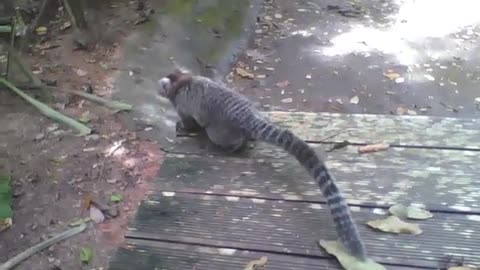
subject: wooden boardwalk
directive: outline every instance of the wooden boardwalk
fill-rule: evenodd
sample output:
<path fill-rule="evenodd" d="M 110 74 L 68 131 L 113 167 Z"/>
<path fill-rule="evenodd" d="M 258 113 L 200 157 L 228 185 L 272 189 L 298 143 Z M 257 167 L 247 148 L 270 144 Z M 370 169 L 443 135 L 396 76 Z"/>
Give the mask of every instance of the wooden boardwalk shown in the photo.
<path fill-rule="evenodd" d="M 336 260 L 317 246 L 317 239 L 336 239 L 330 215 L 316 184 L 296 161 L 280 149 L 261 143 L 248 152 L 236 156 L 223 154 L 198 138 L 185 136 L 177 138 L 177 143 L 171 148 L 153 188 L 141 205 L 127 235 L 127 247 L 119 249 L 110 265 L 110 270 L 168 270 L 242 270 L 249 261 L 267 256 L 270 262 L 262 269 L 284 270 L 303 269 L 341 269 Z M 268 112 L 269 117 L 280 125 L 289 128 L 326 156 L 327 163 L 350 204 L 371 257 L 389 269 L 440 269 L 449 261 L 463 261 L 468 264 L 480 265 L 480 121 L 459 119 L 415 116 L 350 115 L 331 114 Z M 417 222 L 424 232 L 419 235 L 394 235 L 375 231 L 364 225 L 367 221 L 384 218 L 388 207 L 396 203 L 425 205 L 435 216 L 431 219 Z M 359 155 L 357 151 L 358 145 L 388 142 L 393 146 L 384 152 Z M 348 146 L 325 153 L 332 145 L 345 141 L 351 142 Z"/>

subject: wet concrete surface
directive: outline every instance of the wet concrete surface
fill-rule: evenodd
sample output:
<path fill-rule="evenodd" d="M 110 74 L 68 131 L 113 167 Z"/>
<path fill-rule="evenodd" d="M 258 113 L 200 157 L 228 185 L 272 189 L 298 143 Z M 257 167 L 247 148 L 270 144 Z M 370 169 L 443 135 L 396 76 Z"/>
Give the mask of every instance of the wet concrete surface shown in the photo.
<path fill-rule="evenodd" d="M 463 117 L 477 117 L 480 112 L 474 99 L 480 96 L 479 71 L 479 17 L 473 12 L 480 4 L 475 1 L 431 0 L 413 1 L 345 1 L 341 0 L 313 1 L 272 0 L 263 2 L 263 7 L 257 21 L 254 45 L 250 47 L 240 65 L 255 75 L 255 79 L 234 80 L 241 91 L 261 103 L 265 110 L 324 111 L 345 113 L 410 114 Z"/>
<path fill-rule="evenodd" d="M 248 1 L 226 0 L 153 0 L 149 2 L 156 12 L 149 22 L 138 26 L 138 30 L 127 42 L 125 50 L 125 59 L 116 79 L 114 97 L 126 101 L 134 106 L 137 130 L 147 129 L 157 131 L 157 138 L 172 136 L 177 116 L 168 102 L 156 95 L 159 79 L 171 72 L 175 65 L 186 67 L 194 72 L 213 77 L 220 77 L 228 72 L 235 57 L 243 52 L 247 46 L 249 31 L 253 31 L 259 1 Z"/>
<path fill-rule="evenodd" d="M 265 110 L 308 111 L 323 112 L 427 115 L 457 117 L 477 117 L 480 113 L 479 57 L 480 17 L 475 15 L 480 2 L 465 0 L 422 0 L 374 0 L 356 1 L 334 0 L 265 0 L 255 1 L 219 0 L 151 1 L 157 13 L 152 21 L 142 26 L 127 48 L 125 66 L 116 83 L 116 97 L 127 101 L 136 107 L 137 118 L 157 129 L 172 131 L 176 117 L 169 104 L 155 96 L 156 80 L 170 71 L 174 62 L 187 67 L 195 72 L 214 76 L 204 66 L 216 66 L 218 78 L 224 78 L 232 87 L 248 96 Z M 235 71 L 239 67 L 254 75 L 253 79 L 243 78 Z M 232 61 L 235 66 L 228 75 Z"/>

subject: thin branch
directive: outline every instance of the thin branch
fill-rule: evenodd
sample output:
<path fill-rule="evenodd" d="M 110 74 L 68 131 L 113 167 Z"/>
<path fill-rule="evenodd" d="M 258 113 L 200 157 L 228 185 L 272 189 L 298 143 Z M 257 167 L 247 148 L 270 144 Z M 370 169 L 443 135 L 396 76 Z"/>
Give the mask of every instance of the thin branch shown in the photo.
<path fill-rule="evenodd" d="M 31 97 L 16 87 L 11 83 L 4 78 L 0 78 L 0 83 L 3 84 L 18 95 L 25 99 L 28 102 L 36 108 L 43 114 L 52 119 L 69 126 L 73 129 L 80 133 L 80 135 L 86 135 L 91 133 L 91 129 L 69 117 L 66 116 L 52 109 L 43 103 Z"/>

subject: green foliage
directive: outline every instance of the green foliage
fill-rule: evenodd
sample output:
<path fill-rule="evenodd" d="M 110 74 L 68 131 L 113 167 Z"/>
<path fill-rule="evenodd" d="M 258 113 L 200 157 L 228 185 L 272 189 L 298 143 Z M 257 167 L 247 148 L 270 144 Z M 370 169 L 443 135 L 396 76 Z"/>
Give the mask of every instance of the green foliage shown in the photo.
<path fill-rule="evenodd" d="M 10 184 L 10 176 L 0 174 L 0 220 L 3 219 L 11 218 L 13 214 L 12 207 L 11 209 L 12 197 L 12 192 Z"/>

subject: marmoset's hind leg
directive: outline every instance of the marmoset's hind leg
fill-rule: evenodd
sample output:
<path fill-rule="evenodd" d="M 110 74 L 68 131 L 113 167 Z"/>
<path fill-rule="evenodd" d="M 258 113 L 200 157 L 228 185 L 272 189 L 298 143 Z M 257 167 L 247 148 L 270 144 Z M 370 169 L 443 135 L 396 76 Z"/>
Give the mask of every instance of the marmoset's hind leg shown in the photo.
<path fill-rule="evenodd" d="M 223 150 L 230 153 L 234 153 L 239 152 L 245 150 L 248 143 L 247 137 L 243 133 L 242 131 L 235 128 L 231 128 L 226 126 L 220 125 L 210 126 L 206 127 L 206 132 L 209 138 L 212 142 Z"/>
<path fill-rule="evenodd" d="M 193 117 L 187 116 L 183 116 L 176 124 L 176 131 L 179 132 L 196 133 L 201 131 L 203 129 L 202 128 L 196 121 Z"/>

